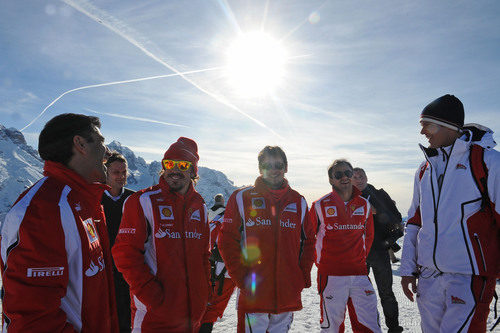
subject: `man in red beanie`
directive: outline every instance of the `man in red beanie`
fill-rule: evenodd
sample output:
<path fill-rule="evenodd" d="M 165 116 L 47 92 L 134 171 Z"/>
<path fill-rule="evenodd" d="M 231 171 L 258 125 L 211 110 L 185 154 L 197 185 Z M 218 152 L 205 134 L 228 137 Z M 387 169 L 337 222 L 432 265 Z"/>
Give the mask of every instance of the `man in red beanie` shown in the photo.
<path fill-rule="evenodd" d="M 123 216 L 113 250 L 116 266 L 130 286 L 131 299 L 132 329 L 143 332 L 197 332 L 208 301 L 210 269 L 209 260 L 209 229 L 207 221 L 207 209 L 201 196 L 195 190 L 193 185 L 197 178 L 197 164 L 199 160 L 196 143 L 191 139 L 180 137 L 166 152 L 162 161 L 163 168 L 158 185 L 136 192 L 125 201 Z"/>

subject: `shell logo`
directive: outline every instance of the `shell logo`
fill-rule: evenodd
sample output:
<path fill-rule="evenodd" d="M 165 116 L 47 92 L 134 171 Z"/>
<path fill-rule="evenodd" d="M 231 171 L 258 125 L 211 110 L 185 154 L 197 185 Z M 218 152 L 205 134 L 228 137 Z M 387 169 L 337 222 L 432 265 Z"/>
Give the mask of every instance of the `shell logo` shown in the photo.
<path fill-rule="evenodd" d="M 162 210 L 162 214 L 166 217 L 170 217 L 172 214 L 171 210 L 167 207 L 164 207 Z"/>
<path fill-rule="evenodd" d="M 251 203 L 252 201 L 252 209 L 264 209 L 266 208 L 266 204 L 264 198 L 260 197 L 256 198 L 252 198 Z"/>
<path fill-rule="evenodd" d="M 337 216 L 337 207 L 335 206 L 327 206 L 323 209 L 325 209 L 326 217 L 333 217 Z"/>

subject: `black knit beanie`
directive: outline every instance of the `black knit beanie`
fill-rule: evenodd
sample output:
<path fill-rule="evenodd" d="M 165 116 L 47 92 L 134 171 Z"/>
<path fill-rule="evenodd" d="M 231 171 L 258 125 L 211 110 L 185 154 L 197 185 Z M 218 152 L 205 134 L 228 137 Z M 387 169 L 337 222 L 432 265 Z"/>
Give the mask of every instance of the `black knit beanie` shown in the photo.
<path fill-rule="evenodd" d="M 462 103 L 456 96 L 447 94 L 436 99 L 426 106 L 421 113 L 420 120 L 434 123 L 454 130 L 458 130 L 462 128 L 464 124 L 464 108 Z"/>

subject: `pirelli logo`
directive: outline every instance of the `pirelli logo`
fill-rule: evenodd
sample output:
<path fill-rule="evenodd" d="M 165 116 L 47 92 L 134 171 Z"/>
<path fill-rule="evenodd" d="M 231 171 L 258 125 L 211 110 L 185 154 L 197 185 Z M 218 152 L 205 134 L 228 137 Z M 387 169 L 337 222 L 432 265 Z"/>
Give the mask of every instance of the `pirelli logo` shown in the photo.
<path fill-rule="evenodd" d="M 118 234 L 134 234 L 136 233 L 136 229 L 134 228 L 120 228 L 118 232 Z"/>
<path fill-rule="evenodd" d="M 49 277 L 62 276 L 64 271 L 64 267 L 45 267 L 41 268 L 28 268 L 27 271 L 27 277 Z"/>

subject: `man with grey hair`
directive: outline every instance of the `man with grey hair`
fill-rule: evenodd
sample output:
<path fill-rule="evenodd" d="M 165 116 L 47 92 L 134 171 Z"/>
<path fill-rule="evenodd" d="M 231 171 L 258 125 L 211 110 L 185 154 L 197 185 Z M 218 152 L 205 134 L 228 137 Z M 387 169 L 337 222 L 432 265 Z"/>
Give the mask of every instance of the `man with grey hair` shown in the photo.
<path fill-rule="evenodd" d="M 372 269 L 384 314 L 385 320 L 389 333 L 398 333 L 404 330 L 399 324 L 399 315 L 398 304 L 392 288 L 393 281 L 392 270 L 388 249 L 398 244 L 395 241 L 404 234 L 398 229 L 401 224 L 402 218 L 394 202 L 386 191 L 382 189 L 377 189 L 372 185 L 367 183 L 368 180 L 365 172 L 361 167 L 354 168 L 353 182 L 356 187 L 361 191 L 361 195 L 371 203 L 372 207 L 374 223 L 374 240 L 367 259 L 368 269 Z"/>

